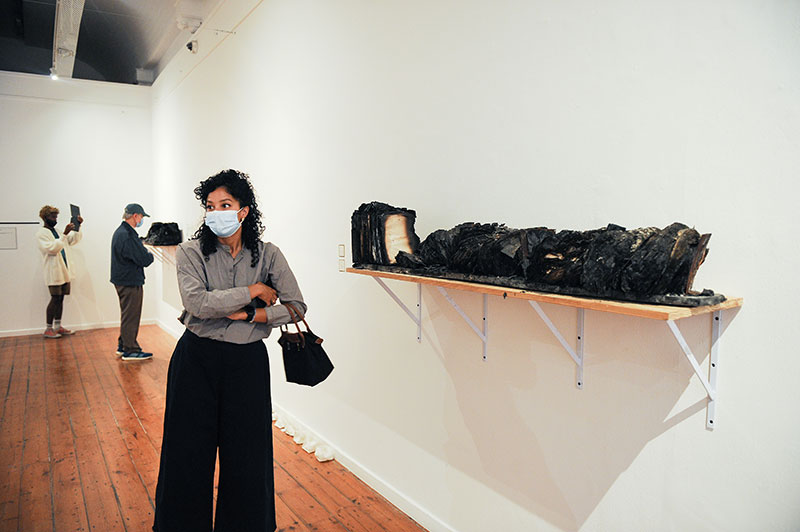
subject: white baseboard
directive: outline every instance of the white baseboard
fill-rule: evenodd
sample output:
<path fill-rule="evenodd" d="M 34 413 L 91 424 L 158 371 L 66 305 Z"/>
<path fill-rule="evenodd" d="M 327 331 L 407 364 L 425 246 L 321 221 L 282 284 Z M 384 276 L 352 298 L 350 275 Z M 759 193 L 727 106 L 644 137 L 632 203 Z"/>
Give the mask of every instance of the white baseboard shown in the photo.
<path fill-rule="evenodd" d="M 115 321 L 97 322 L 93 323 L 73 324 L 67 322 L 62 324 L 66 327 L 76 331 L 83 330 L 104 328 L 115 327 L 119 327 L 121 321 L 117 320 Z M 40 334 L 44 333 L 44 326 L 35 328 L 8 330 L 0 331 L 0 337 L 21 336 Z M 153 319 L 145 319 L 140 322 L 141 325 L 147 325 L 158 324 L 157 320 Z"/>
<path fill-rule="evenodd" d="M 176 339 L 179 339 L 183 334 L 185 327 L 181 323 L 175 320 L 175 326 L 167 325 L 163 320 L 157 320 L 156 324 L 165 332 L 172 336 Z"/>
<path fill-rule="evenodd" d="M 373 489 L 430 532 L 458 532 L 443 522 L 417 503 L 404 493 L 397 489 L 351 456 L 335 446 L 306 425 L 290 412 L 273 402 L 273 410 L 291 424 L 316 440 L 322 445 L 326 445 L 333 449 L 335 460 Z"/>

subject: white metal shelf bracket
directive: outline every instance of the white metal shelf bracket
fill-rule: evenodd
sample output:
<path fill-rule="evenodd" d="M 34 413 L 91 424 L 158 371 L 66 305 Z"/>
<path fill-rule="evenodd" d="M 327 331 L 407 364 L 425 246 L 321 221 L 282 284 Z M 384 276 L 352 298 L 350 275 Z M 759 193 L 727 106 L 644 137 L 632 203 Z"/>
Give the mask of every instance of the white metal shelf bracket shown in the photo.
<path fill-rule="evenodd" d="M 417 282 L 417 310 L 416 315 L 407 307 L 391 289 L 387 286 L 383 280 L 377 277 L 373 277 L 378 284 L 383 287 L 390 296 L 406 313 L 417 326 L 417 341 L 421 343 L 421 284 Z"/>
<path fill-rule="evenodd" d="M 576 376 L 576 384 L 577 388 L 582 389 L 584 380 L 583 376 L 584 358 L 584 323 L 585 317 L 583 308 L 577 308 L 577 332 L 576 349 L 573 349 L 566 341 L 558 329 L 552 322 L 537 301 L 528 300 L 529 304 L 534 309 L 575 363 L 577 367 Z"/>
<path fill-rule="evenodd" d="M 488 330 L 488 321 L 487 317 L 488 305 L 488 294 L 482 294 L 483 298 L 483 315 L 482 319 L 483 325 L 482 332 L 449 295 L 445 289 L 437 286 L 439 291 L 462 317 L 466 322 L 478 336 L 481 340 L 483 344 L 482 357 L 485 362 L 487 359 Z"/>
<path fill-rule="evenodd" d="M 176 266 L 176 262 L 174 258 L 162 248 L 157 246 L 149 245 L 145 244 L 145 247 L 150 250 L 153 254 L 159 261 L 163 263 L 168 264 L 174 267 Z"/>
<path fill-rule="evenodd" d="M 707 394 L 707 407 L 706 430 L 713 430 L 716 423 L 715 411 L 718 398 L 719 340 L 724 330 L 722 326 L 722 309 L 735 309 L 742 306 L 742 298 L 737 298 L 724 305 L 717 305 L 712 308 L 702 308 L 694 312 L 681 312 L 672 309 L 668 311 L 646 307 L 641 308 L 632 303 L 621 304 L 612 301 L 600 306 L 579 302 L 560 302 L 557 296 L 546 300 L 549 304 L 575 306 L 577 311 L 577 327 L 575 348 L 570 345 L 533 296 L 530 300 L 524 290 L 514 296 L 525 298 L 576 364 L 576 387 L 582 390 L 584 382 L 585 309 L 622 314 L 665 321 L 704 388 Z M 346 271 L 371 275 L 376 281 L 405 312 L 417 326 L 417 341 L 421 343 L 421 292 L 423 284 L 433 284 L 482 341 L 483 360 L 487 361 L 488 339 L 488 294 L 507 296 L 505 289 L 494 287 L 484 287 L 486 291 L 481 290 L 482 300 L 482 327 L 477 326 L 448 293 L 445 286 L 462 291 L 461 285 L 447 284 L 447 280 L 441 280 L 442 286 L 426 280 L 417 283 L 418 277 L 399 274 L 385 274 L 386 278 L 417 284 L 417 306 L 416 313 L 409 309 L 378 275 L 372 272 L 362 272 L 350 267 Z M 711 339 L 707 377 L 677 325 L 677 321 L 701 313 L 709 313 L 711 318 Z M 170 262 L 170 253 L 160 249 L 152 249 L 155 255 L 166 262 Z M 632 304 L 636 308 L 627 308 Z"/>
<path fill-rule="evenodd" d="M 713 430 L 715 421 L 715 408 L 717 400 L 717 379 L 719 352 L 719 341 L 721 334 L 722 311 L 718 310 L 712 313 L 711 347 L 709 361 L 708 379 L 704 376 L 697 360 L 677 326 L 674 320 L 668 320 L 667 325 L 678 342 L 695 373 L 706 390 L 708 398 L 706 426 L 707 430 Z"/>

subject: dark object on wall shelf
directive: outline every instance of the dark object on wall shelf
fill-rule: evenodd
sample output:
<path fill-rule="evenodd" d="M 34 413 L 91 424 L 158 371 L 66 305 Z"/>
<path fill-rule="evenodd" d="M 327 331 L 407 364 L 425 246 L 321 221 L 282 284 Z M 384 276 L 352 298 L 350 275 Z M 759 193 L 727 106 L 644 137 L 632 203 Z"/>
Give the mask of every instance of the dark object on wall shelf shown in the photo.
<path fill-rule="evenodd" d="M 183 241 L 182 232 L 179 228 L 178 224 L 173 222 L 152 222 L 147 235 L 141 240 L 148 245 L 161 246 L 178 245 Z"/>
<path fill-rule="evenodd" d="M 409 254 L 416 253 L 419 241 L 414 229 L 416 215 L 415 211 L 403 208 L 394 207 L 383 203 L 373 202 L 368 204 L 363 204 L 352 216 L 352 250 L 354 263 L 394 264 L 398 253 L 402 251 Z M 354 230 L 358 227 L 359 231 Z"/>
<path fill-rule="evenodd" d="M 373 202 L 359 206 L 351 218 L 354 267 L 473 282 L 575 296 L 693 307 L 721 303 L 725 297 L 710 290 L 692 291 L 692 285 L 697 271 L 707 255 L 710 236 L 680 223 L 674 223 L 662 229 L 652 227 L 629 230 L 617 225 L 587 231 L 555 230 L 543 227 L 514 229 L 501 224 L 462 223 L 452 229 L 435 231 L 420 243 L 414 231 L 415 211 Z"/>

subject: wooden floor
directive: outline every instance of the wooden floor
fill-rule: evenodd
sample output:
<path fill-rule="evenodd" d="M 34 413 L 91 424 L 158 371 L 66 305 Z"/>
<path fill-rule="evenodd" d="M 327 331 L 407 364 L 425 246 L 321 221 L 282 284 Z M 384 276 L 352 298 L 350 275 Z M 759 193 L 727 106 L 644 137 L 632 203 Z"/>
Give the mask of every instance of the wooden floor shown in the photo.
<path fill-rule="evenodd" d="M 175 340 L 155 326 L 142 327 L 139 342 L 156 353 L 153 360 L 142 362 L 123 362 L 114 355 L 118 329 L 82 330 L 72 336 L 46 340 L 38 336 L 0 338 L 0 393 L 2 397 L 0 425 L 0 531 L 63 531 L 142 532 L 151 530 L 162 430 L 167 365 Z M 288 436 L 273 427 L 277 522 L 279 531 L 424 532 L 422 528 L 336 462 L 319 463 Z"/>

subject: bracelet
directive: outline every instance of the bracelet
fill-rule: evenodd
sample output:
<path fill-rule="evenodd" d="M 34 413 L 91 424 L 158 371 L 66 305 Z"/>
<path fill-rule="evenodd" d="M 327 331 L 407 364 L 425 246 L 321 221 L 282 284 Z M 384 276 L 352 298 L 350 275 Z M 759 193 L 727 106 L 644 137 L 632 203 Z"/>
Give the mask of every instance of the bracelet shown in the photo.
<path fill-rule="evenodd" d="M 249 306 L 245 308 L 246 316 L 246 318 L 249 323 L 253 323 L 255 319 L 256 313 L 256 309 Z"/>
<path fill-rule="evenodd" d="M 253 309 L 253 313 L 252 317 L 249 321 L 249 323 L 255 323 L 256 319 L 257 311 L 257 309 Z"/>

